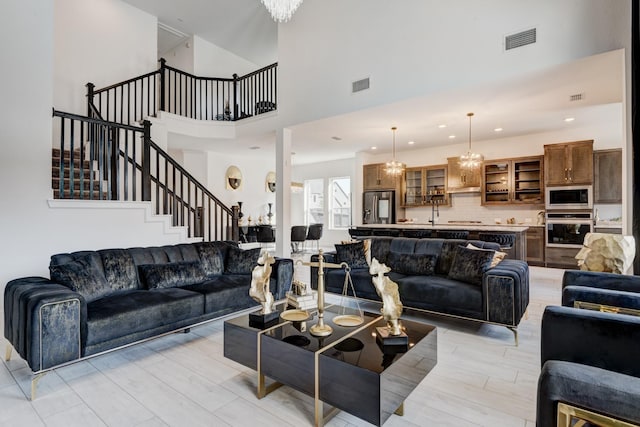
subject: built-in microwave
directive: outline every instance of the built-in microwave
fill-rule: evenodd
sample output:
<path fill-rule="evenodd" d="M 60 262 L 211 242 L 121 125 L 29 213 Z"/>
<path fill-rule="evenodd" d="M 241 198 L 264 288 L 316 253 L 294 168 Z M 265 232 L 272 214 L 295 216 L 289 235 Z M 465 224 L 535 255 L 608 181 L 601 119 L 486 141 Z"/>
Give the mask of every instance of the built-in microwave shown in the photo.
<path fill-rule="evenodd" d="M 547 187 L 546 190 L 546 210 L 569 209 L 592 209 L 593 205 L 593 201 L 592 186 L 588 185 L 577 185 L 573 186 Z"/>

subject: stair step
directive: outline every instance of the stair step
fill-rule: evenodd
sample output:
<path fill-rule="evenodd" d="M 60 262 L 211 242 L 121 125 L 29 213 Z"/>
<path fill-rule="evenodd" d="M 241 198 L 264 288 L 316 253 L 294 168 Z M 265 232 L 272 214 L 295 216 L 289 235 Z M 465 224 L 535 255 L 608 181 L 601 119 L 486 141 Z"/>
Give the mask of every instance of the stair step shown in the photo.
<path fill-rule="evenodd" d="M 61 158 L 60 154 L 61 150 L 58 148 L 52 148 L 52 157 Z M 80 158 L 80 154 L 81 152 L 79 148 L 75 148 L 77 149 L 74 149 L 74 158 Z M 65 150 L 64 153 L 64 158 L 70 158 L 71 154 L 71 150 Z"/>
<path fill-rule="evenodd" d="M 59 184 L 60 178 L 52 178 L 52 189 L 59 189 L 60 182 Z M 79 179 L 74 179 L 73 183 L 73 187 L 75 191 L 79 191 L 81 187 L 81 183 Z M 63 185 L 65 190 L 69 190 L 71 187 L 71 183 L 70 179 L 63 179 Z M 86 180 L 82 182 L 82 186 L 85 190 L 89 190 L 91 188 L 91 184 L 90 180 Z M 100 185 L 99 181 L 94 180 L 93 185 L 94 190 L 99 190 Z M 102 185 L 104 190 L 106 185 L 104 182 Z"/>
<path fill-rule="evenodd" d="M 59 167 L 60 163 L 60 159 L 59 157 L 57 157 L 52 158 L 52 167 L 57 168 Z M 90 169 L 91 163 L 90 161 L 86 160 L 82 162 L 84 170 L 85 169 Z M 79 168 L 81 164 L 81 162 L 79 158 L 74 158 L 74 163 L 73 161 L 74 166 Z M 64 159 L 63 162 L 65 168 L 69 167 L 71 162 L 70 163 L 70 159 Z"/>
<path fill-rule="evenodd" d="M 103 192 L 101 197 L 100 192 L 96 191 L 92 192 L 88 191 L 84 191 L 83 197 L 80 197 L 80 190 L 74 190 L 74 195 L 72 198 L 69 190 L 65 190 L 63 193 L 63 197 L 60 197 L 60 192 L 58 189 L 54 189 L 54 199 L 68 199 L 81 200 L 79 199 L 88 200 L 107 200 L 108 196 L 108 192 Z"/>
<path fill-rule="evenodd" d="M 74 179 L 78 180 L 82 174 L 85 180 L 90 179 L 92 172 L 91 170 L 83 169 L 74 167 L 73 175 Z M 52 178 L 60 178 L 60 167 L 52 167 Z M 64 168 L 64 179 L 68 179 L 70 175 L 70 168 Z"/>

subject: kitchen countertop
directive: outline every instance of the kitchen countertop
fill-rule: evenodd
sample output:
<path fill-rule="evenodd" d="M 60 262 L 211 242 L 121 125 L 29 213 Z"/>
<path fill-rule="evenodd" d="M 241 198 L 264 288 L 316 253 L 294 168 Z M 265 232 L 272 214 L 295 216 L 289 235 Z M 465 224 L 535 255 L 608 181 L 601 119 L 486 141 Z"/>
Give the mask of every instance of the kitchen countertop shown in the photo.
<path fill-rule="evenodd" d="M 507 232 L 511 231 L 520 232 L 524 232 L 531 227 L 543 227 L 543 225 L 525 224 L 491 224 L 465 223 L 458 224 L 436 223 L 435 225 L 412 222 L 414 223 L 386 224 L 367 224 L 356 226 L 354 228 L 384 228 L 425 229 L 448 230 L 464 230 L 487 231 L 503 231 Z"/>

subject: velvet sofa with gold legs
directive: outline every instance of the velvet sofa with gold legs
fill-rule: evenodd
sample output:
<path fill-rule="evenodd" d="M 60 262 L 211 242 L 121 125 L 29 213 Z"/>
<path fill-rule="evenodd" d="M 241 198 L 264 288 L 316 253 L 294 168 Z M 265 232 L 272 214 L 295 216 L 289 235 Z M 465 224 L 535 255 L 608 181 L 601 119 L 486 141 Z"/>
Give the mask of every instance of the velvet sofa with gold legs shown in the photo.
<path fill-rule="evenodd" d="M 52 256 L 49 269 L 51 278 L 27 277 L 11 281 L 6 285 L 4 295 L 4 335 L 8 342 L 7 360 L 14 349 L 25 360 L 35 376 L 32 382 L 32 399 L 37 382 L 41 375 L 57 367 L 162 335 L 183 330 L 210 320 L 257 305 L 249 295 L 252 268 L 257 265 L 260 249 L 244 250 L 229 242 L 202 242 L 159 247 L 83 251 Z M 276 300 L 283 298 L 290 286 L 293 274 L 293 263 L 291 259 L 277 259 L 272 268 L 270 290 Z"/>

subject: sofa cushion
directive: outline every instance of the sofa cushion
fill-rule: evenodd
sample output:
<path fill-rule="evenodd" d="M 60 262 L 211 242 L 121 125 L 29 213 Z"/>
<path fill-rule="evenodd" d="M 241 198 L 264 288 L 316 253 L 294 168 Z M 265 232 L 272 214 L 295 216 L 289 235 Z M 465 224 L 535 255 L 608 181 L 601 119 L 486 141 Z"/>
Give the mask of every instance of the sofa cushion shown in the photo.
<path fill-rule="evenodd" d="M 335 244 L 336 252 L 336 259 L 338 263 L 345 262 L 352 268 L 367 268 L 368 264 L 366 258 L 365 250 L 363 241 L 357 241 L 343 244 Z"/>
<path fill-rule="evenodd" d="M 457 280 L 472 284 L 482 286 L 482 279 L 485 272 L 489 268 L 494 255 L 494 251 L 469 249 L 459 245 L 456 249 L 455 254 L 448 276 L 451 279 Z"/>
<path fill-rule="evenodd" d="M 196 318 L 204 313 L 204 295 L 179 288 L 165 288 L 167 289 L 135 290 L 105 297 L 88 304 L 87 309 L 87 346 L 89 346 L 165 325 L 169 325 L 187 319 Z"/>
<path fill-rule="evenodd" d="M 490 268 L 492 268 L 496 266 L 505 258 L 506 254 L 505 252 L 499 251 L 493 251 L 494 253 L 493 257 L 491 261 Z M 466 244 L 466 248 L 474 250 L 480 250 L 480 251 L 484 250 L 486 251 L 490 249 L 484 249 L 477 247 L 470 243 Z"/>
<path fill-rule="evenodd" d="M 112 292 L 100 268 L 100 259 L 97 253 L 91 252 L 83 256 L 60 265 L 52 265 L 49 267 L 50 271 L 51 280 L 67 287 L 83 296 L 87 302 L 93 301 L 102 297 Z"/>
<path fill-rule="evenodd" d="M 217 241 L 215 242 L 204 242 L 196 244 L 195 246 L 204 271 L 207 277 L 211 278 L 211 277 L 225 273 L 225 261 L 228 251 L 229 245 L 226 243 Z"/>
<path fill-rule="evenodd" d="M 394 237 L 388 237 L 377 237 L 371 238 L 371 259 L 375 258 L 381 263 L 387 263 L 387 258 L 393 238 Z"/>
<path fill-rule="evenodd" d="M 199 261 L 192 261 L 190 262 L 181 262 L 161 264 L 149 264 L 137 266 L 140 272 L 140 276 L 147 289 L 179 287 L 202 282 L 206 277 Z"/>
<path fill-rule="evenodd" d="M 261 252 L 261 248 L 257 248 L 245 250 L 231 246 L 228 248 L 228 252 L 225 264 L 225 273 L 230 274 L 251 274 L 253 269 L 257 264 Z"/>
<path fill-rule="evenodd" d="M 391 252 L 388 258 L 389 266 L 394 272 L 410 275 L 433 275 L 437 257 L 436 255 L 414 254 Z"/>
<path fill-rule="evenodd" d="M 98 251 L 102 261 L 105 277 L 109 285 L 114 291 L 119 290 L 125 290 L 138 289 L 139 285 L 136 268 L 131 254 L 125 249 L 108 249 Z"/>
<path fill-rule="evenodd" d="M 481 317 L 483 312 L 482 295 L 482 287 L 450 279 L 444 276 L 434 275 L 430 276 L 411 276 L 399 277 L 395 280 L 398 285 L 401 300 L 405 306 L 418 308 L 451 314 L 476 318 Z"/>
<path fill-rule="evenodd" d="M 390 244 L 389 252 L 404 253 L 408 253 L 410 254 L 415 252 L 415 248 L 416 242 L 420 240 L 415 238 L 398 237 L 393 239 Z"/>
<path fill-rule="evenodd" d="M 229 311 L 247 307 L 258 304 L 249 296 L 250 282 L 250 278 L 245 275 L 226 274 L 217 276 L 204 282 L 184 287 L 185 289 L 203 294 L 205 299 L 205 313 L 215 313 L 225 310 Z M 275 292 L 275 284 L 272 280 L 270 288 L 271 292 Z"/>

